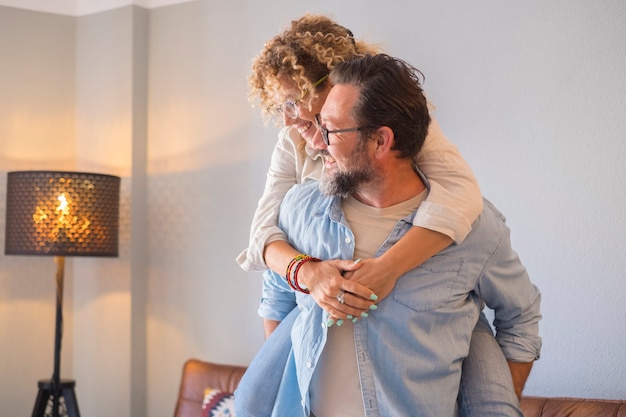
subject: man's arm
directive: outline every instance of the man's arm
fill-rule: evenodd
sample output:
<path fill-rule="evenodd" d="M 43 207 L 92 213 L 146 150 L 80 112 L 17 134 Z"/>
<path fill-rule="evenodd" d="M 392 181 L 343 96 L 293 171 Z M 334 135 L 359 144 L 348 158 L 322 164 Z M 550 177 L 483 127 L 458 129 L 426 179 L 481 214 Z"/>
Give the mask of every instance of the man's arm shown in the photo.
<path fill-rule="evenodd" d="M 511 372 L 514 388 L 518 399 L 521 399 L 522 392 L 527 379 L 531 371 L 532 365 L 533 367 L 533 362 L 528 362 L 526 363 L 507 361 Z"/>
<path fill-rule="evenodd" d="M 483 221 L 487 222 L 487 230 L 500 231 L 495 250 L 489 258 L 489 267 L 485 269 L 479 280 L 476 290 L 487 306 L 494 310 L 494 325 L 496 329 L 496 338 L 507 360 L 511 373 L 516 395 L 520 397 L 534 361 L 540 357 L 541 341 L 538 324 L 541 318 L 540 308 L 541 296 L 539 291 L 531 281 L 526 270 L 515 251 L 511 248 L 510 232 L 502 217 L 490 203 L 486 201 L 485 216 Z M 488 215 L 488 211 L 493 211 L 497 216 Z"/>

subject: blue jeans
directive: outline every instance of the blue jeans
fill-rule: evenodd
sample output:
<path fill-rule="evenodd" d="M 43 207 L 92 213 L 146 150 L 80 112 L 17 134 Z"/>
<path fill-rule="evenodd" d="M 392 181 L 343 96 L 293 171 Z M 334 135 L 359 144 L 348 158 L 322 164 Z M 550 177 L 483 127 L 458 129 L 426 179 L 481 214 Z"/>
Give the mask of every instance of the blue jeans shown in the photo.
<path fill-rule="evenodd" d="M 505 358 L 494 336 L 491 328 L 485 316 L 482 312 L 472 335 L 468 357 L 464 360 L 458 399 L 460 417 L 496 417 L 507 416 L 524 417 L 519 407 L 519 401 L 514 391 L 511 374 Z"/>
<path fill-rule="evenodd" d="M 285 317 L 265 342 L 251 363 L 241 380 L 234 394 L 235 402 L 235 416 L 240 417 L 270 417 L 273 412 L 274 405 L 281 383 L 297 383 L 292 381 L 283 381 L 283 372 L 288 361 L 292 346 L 291 339 L 291 332 L 293 324 L 300 311 L 297 306 Z"/>

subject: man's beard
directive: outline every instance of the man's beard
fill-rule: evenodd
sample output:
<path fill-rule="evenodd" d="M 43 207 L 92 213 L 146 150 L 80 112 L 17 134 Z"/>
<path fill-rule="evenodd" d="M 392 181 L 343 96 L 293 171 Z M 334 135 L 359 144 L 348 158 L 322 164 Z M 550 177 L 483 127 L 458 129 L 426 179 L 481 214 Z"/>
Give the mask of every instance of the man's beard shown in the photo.
<path fill-rule="evenodd" d="M 334 174 L 324 172 L 320 181 L 320 190 L 325 194 L 330 196 L 334 195 L 338 195 L 344 198 L 357 191 L 361 185 L 371 182 L 375 177 L 375 171 L 367 156 L 365 147 L 356 148 L 353 155 L 354 161 L 351 165 L 343 171 L 336 170 Z"/>

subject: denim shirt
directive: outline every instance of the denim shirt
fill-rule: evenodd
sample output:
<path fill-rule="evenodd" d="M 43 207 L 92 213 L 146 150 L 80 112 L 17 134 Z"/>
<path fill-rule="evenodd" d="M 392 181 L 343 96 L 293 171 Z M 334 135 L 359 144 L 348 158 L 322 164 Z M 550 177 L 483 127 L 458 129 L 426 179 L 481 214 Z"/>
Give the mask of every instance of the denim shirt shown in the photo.
<path fill-rule="evenodd" d="M 344 325 L 354 326 L 355 348 L 366 417 L 389 416 L 455 416 L 462 362 L 468 351 L 473 328 L 485 303 L 494 310 L 497 339 L 507 359 L 520 362 L 527 362 L 538 359 L 541 343 L 538 331 L 540 292 L 530 281 L 525 269 L 510 245 L 509 232 L 503 216 L 486 200 L 483 211 L 472 227 L 472 231 L 461 245 L 454 244 L 399 279 L 390 295 L 380 302 L 377 309 L 368 318 Z M 292 347 L 275 401 L 272 416 L 310 416 L 309 388 L 312 377 L 326 341 L 328 314 L 320 308 L 310 296 L 292 291 L 282 276 L 270 271 L 264 274 L 263 293 L 259 313 L 263 318 L 280 321 L 296 306 L 301 310 L 291 330 Z M 353 259 L 354 237 L 344 217 L 340 197 L 327 197 L 320 192 L 316 180 L 292 188 L 282 203 L 279 224 L 290 238 L 290 243 L 299 251 L 321 259 Z M 404 235 L 412 225 L 412 215 L 399 222 L 375 255 L 380 256 Z"/>

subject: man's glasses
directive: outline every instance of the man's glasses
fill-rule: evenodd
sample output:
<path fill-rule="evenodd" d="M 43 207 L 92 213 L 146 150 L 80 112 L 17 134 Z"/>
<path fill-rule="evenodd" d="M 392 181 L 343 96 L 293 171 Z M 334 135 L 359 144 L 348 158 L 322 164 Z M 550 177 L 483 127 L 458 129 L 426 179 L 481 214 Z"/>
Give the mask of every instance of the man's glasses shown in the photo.
<path fill-rule="evenodd" d="M 273 111 L 279 114 L 282 114 L 292 119 L 297 119 L 300 115 L 299 113 L 298 104 L 302 101 L 302 97 L 298 98 L 299 99 L 286 101 L 279 106 L 271 107 Z M 328 74 L 327 74 L 314 83 L 313 87 L 315 88 L 318 86 L 328 78 Z"/>
<path fill-rule="evenodd" d="M 320 119 L 320 114 L 316 114 L 315 119 L 317 128 L 321 134 L 324 142 L 326 146 L 329 146 L 329 135 L 335 133 L 343 133 L 361 131 L 367 129 L 372 129 L 376 126 L 367 126 L 348 128 L 332 130 L 327 129 L 326 127 L 322 126 Z"/>

